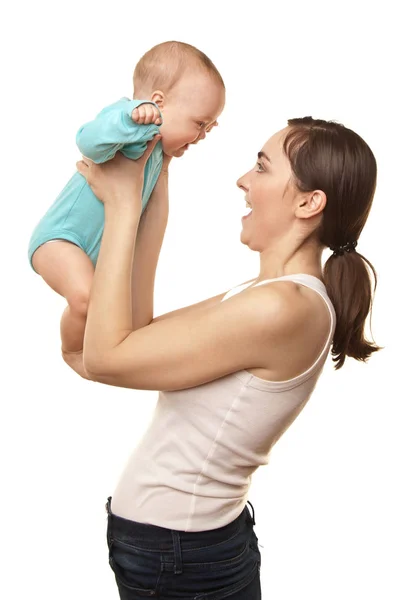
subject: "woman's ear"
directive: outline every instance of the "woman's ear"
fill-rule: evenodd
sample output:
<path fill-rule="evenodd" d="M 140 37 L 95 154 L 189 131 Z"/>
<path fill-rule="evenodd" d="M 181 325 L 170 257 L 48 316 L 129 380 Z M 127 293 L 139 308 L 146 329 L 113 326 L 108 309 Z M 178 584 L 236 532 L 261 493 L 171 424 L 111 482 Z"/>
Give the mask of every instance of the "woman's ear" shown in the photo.
<path fill-rule="evenodd" d="M 161 90 L 157 90 L 152 93 L 151 97 L 151 101 L 157 104 L 158 108 L 161 110 L 163 110 L 165 102 L 165 98 L 164 94 Z"/>
<path fill-rule="evenodd" d="M 301 194 L 296 207 L 295 212 L 296 217 L 305 219 L 313 217 L 321 213 L 324 209 L 326 205 L 327 200 L 326 195 L 323 191 L 319 190 L 314 190 L 313 192 L 309 192 L 305 194 Z"/>

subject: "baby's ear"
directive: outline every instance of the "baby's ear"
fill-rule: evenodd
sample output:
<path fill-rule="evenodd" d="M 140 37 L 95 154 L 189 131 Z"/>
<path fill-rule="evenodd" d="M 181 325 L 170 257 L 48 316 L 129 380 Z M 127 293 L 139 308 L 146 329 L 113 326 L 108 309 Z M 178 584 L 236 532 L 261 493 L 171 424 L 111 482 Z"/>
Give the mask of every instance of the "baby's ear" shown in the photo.
<path fill-rule="evenodd" d="M 158 107 L 161 111 L 164 107 L 165 99 L 164 93 L 161 90 L 157 90 L 152 93 L 151 97 L 151 101 L 157 104 Z"/>

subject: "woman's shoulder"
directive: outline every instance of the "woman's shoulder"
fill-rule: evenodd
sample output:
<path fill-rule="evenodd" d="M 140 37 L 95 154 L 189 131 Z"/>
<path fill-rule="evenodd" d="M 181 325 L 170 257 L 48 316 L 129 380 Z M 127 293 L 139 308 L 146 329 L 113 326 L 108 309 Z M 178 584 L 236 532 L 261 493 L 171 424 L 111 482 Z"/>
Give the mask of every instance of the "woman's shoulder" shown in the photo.
<path fill-rule="evenodd" d="M 287 280 L 283 281 L 269 281 L 261 282 L 249 286 L 239 293 L 231 297 L 230 300 L 244 305 L 245 304 L 250 306 L 250 313 L 253 311 L 257 314 L 257 320 L 261 328 L 265 327 L 268 332 L 279 332 L 280 336 L 286 333 L 293 333 L 294 329 L 304 324 L 310 317 L 311 309 L 310 298 L 296 282 Z M 249 314 L 247 310 L 245 314 Z"/>
<path fill-rule="evenodd" d="M 248 288 L 245 292 L 250 299 L 250 293 L 254 298 L 254 306 L 260 316 L 260 323 L 264 323 L 265 363 L 264 367 L 269 372 L 264 374 L 265 379 L 278 380 L 290 379 L 307 370 L 316 360 L 325 346 L 331 332 L 332 318 L 323 290 L 323 284 L 319 285 L 306 286 L 294 280 L 269 281 L 268 285 L 259 285 Z"/>

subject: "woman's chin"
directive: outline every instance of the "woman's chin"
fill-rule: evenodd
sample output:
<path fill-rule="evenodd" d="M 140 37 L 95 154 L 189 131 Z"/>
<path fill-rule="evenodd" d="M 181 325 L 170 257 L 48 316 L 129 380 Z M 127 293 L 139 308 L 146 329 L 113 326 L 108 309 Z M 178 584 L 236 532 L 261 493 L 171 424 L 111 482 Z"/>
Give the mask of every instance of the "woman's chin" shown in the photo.
<path fill-rule="evenodd" d="M 243 227 L 240 233 L 240 242 L 244 245 L 246 245 L 249 249 L 253 251 L 260 252 L 262 251 L 262 248 L 260 248 L 260 245 L 256 243 L 254 239 L 252 240 L 248 233 L 244 231 Z"/>
<path fill-rule="evenodd" d="M 248 236 L 244 233 L 243 228 L 240 233 L 240 239 L 241 243 L 248 246 Z"/>

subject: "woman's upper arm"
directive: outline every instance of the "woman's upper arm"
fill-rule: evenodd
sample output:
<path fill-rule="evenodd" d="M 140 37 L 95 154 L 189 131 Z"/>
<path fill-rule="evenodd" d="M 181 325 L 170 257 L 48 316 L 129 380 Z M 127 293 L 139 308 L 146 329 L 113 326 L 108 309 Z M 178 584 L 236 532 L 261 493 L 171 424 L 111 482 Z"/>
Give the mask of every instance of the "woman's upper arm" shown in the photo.
<path fill-rule="evenodd" d="M 158 316 L 152 320 L 152 323 L 178 316 L 181 316 L 190 312 L 201 310 L 207 308 L 209 308 L 218 304 L 222 301 L 223 298 L 229 290 L 202 301 Z M 254 279 L 244 282 L 241 286 L 254 280 Z"/>
<path fill-rule="evenodd" d="M 199 311 L 194 311 L 151 324 L 128 335 L 124 341 L 105 355 L 84 356 L 85 366 L 93 379 L 106 384 L 135 389 L 158 390 L 178 390 L 200 385 L 240 370 L 259 367 L 268 368 L 268 361 L 279 340 L 284 340 L 301 322 L 304 326 L 302 311 L 293 311 L 293 302 L 286 294 L 270 285 L 264 289 L 256 288 L 235 296 L 224 302 Z"/>

